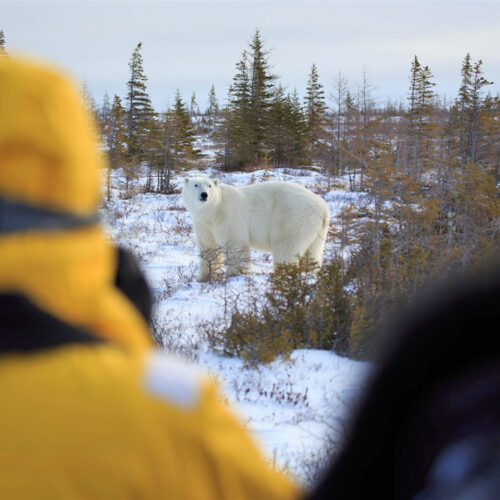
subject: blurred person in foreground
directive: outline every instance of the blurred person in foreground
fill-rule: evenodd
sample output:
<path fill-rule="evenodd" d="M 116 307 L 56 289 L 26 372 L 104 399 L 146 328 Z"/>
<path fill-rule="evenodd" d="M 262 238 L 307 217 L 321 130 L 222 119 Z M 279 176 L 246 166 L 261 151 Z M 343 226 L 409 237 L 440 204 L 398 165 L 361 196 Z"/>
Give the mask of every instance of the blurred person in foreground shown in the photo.
<path fill-rule="evenodd" d="M 330 499 L 355 500 L 377 498 L 400 500 L 494 500 L 500 498 L 500 352 L 498 335 L 500 322 L 500 261 L 496 259 L 465 277 L 442 284 L 394 322 L 392 334 L 385 339 L 385 348 L 351 425 L 345 445 L 312 495 L 311 500 Z"/>
<path fill-rule="evenodd" d="M 300 492 L 288 479 L 269 468 L 244 429 L 220 400 L 213 383 L 202 373 L 175 358 L 154 351 L 147 322 L 151 303 L 145 283 L 131 260 L 111 244 L 97 221 L 101 165 L 91 124 L 73 84 L 55 70 L 38 63 L 3 57 L 0 66 L 0 498 L 96 498 L 283 499 L 296 498 Z"/>

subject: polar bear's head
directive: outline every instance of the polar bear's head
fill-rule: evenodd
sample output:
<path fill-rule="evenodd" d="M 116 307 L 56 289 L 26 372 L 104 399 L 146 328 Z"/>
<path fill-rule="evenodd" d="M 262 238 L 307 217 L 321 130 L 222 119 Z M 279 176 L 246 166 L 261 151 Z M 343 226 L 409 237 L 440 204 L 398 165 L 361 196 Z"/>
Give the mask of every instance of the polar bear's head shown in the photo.
<path fill-rule="evenodd" d="M 220 199 L 219 181 L 204 177 L 196 177 L 194 178 L 185 178 L 182 194 L 185 204 L 188 210 L 195 213 L 202 211 L 206 211 L 208 208 L 218 204 Z"/>

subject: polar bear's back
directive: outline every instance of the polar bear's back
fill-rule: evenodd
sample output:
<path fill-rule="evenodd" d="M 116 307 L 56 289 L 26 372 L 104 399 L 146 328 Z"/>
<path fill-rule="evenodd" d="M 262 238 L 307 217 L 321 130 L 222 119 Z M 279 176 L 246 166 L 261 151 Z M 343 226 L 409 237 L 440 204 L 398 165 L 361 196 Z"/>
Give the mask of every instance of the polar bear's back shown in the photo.
<path fill-rule="evenodd" d="M 268 209 L 277 204 L 280 208 L 285 209 L 294 210 L 298 208 L 311 205 L 319 209 L 323 209 L 326 204 L 321 198 L 302 186 L 291 182 L 281 181 L 273 181 L 254 184 L 240 187 L 239 190 L 251 204 L 253 208 L 264 206 Z"/>
<path fill-rule="evenodd" d="M 248 218 L 250 237 L 252 245 L 263 250 L 269 250 L 273 241 L 286 239 L 293 235 L 301 234 L 304 238 L 322 230 L 329 220 L 328 207 L 322 198 L 303 187 L 294 183 L 274 181 L 255 184 L 238 188 L 244 201 Z"/>

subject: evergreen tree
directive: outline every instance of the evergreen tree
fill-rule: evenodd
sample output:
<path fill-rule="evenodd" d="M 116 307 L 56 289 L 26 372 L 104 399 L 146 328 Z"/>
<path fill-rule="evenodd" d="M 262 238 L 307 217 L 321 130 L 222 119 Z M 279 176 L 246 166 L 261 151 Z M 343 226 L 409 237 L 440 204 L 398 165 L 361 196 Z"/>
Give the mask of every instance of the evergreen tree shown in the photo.
<path fill-rule="evenodd" d="M 482 133 L 480 137 L 480 148 L 477 152 L 477 157 L 483 167 L 494 175 L 495 185 L 500 185 L 500 153 L 500 100 L 499 96 L 493 97 L 489 95 L 484 98 L 480 115 L 480 121 L 482 129 Z"/>
<path fill-rule="evenodd" d="M 288 96 L 287 100 L 289 109 L 288 121 L 289 135 L 289 162 L 290 166 L 310 165 L 311 161 L 309 153 L 309 144 L 308 127 L 305 115 L 302 108 L 297 90 L 295 88 L 293 94 Z"/>
<path fill-rule="evenodd" d="M 482 68 L 482 61 L 480 60 L 472 65 L 470 54 L 467 54 L 463 62 L 461 72 L 462 80 L 458 96 L 455 103 L 454 112 L 459 131 L 458 144 L 458 152 L 462 168 L 470 161 L 475 162 L 478 160 L 478 156 L 484 131 L 481 121 L 481 116 L 487 102 L 482 96 L 483 87 L 493 84 L 483 77 Z"/>
<path fill-rule="evenodd" d="M 106 124 L 108 122 L 111 111 L 111 102 L 109 96 L 106 91 L 103 98 L 103 102 L 99 110 L 98 111 L 98 119 L 101 131 L 103 131 Z"/>
<path fill-rule="evenodd" d="M 317 68 L 313 63 L 308 79 L 305 100 L 305 112 L 310 135 L 310 138 L 314 154 L 318 154 L 321 150 L 320 145 L 320 140 L 324 138 L 325 134 L 324 130 L 326 109 L 325 97 L 323 87 L 319 81 L 319 76 Z"/>
<path fill-rule="evenodd" d="M 5 36 L 3 30 L 0 30 L 0 57 L 3 56 L 7 56 L 7 53 L 5 49 Z"/>
<path fill-rule="evenodd" d="M 416 55 L 415 56 L 411 66 L 410 83 L 410 88 L 408 98 L 408 110 L 406 115 L 408 126 L 407 163 L 406 175 L 410 176 L 411 172 L 410 166 L 414 149 L 414 133 L 417 111 L 416 113 L 418 98 L 418 82 L 421 66 Z"/>
<path fill-rule="evenodd" d="M 199 107 L 196 99 L 196 95 L 194 91 L 191 97 L 189 113 L 190 115 L 190 119 L 193 120 L 199 113 Z"/>
<path fill-rule="evenodd" d="M 158 192 L 166 194 L 171 194 L 172 188 L 171 179 L 175 166 L 175 162 L 174 153 L 172 149 L 172 144 L 174 137 L 174 119 L 170 108 L 166 112 L 161 114 L 160 119 L 159 127 L 161 135 L 161 155 L 160 160 L 157 166 L 157 188 Z"/>
<path fill-rule="evenodd" d="M 223 170 L 228 170 L 235 168 L 234 153 L 235 142 L 233 138 L 232 118 L 232 112 L 229 101 L 227 105 L 219 111 L 219 120 L 217 125 L 212 132 L 212 137 L 216 146 L 218 149 L 216 153 L 216 163 L 220 165 Z M 233 91 L 231 86 L 228 93 L 228 102 Z"/>
<path fill-rule="evenodd" d="M 221 158 L 225 168 L 240 169 L 250 166 L 257 166 L 267 161 L 269 150 L 268 140 L 269 136 L 269 113 L 273 97 L 273 81 L 277 78 L 270 73 L 270 66 L 268 60 L 269 52 L 264 49 L 260 34 L 257 29 L 249 46 L 250 51 L 244 51 L 241 59 L 236 66 L 237 72 L 234 78 L 228 97 L 229 103 L 225 123 L 220 126 L 225 130 L 224 136 L 227 141 L 224 146 L 224 153 Z"/>
<path fill-rule="evenodd" d="M 127 101 L 128 107 L 127 111 L 128 119 L 128 155 L 133 163 L 139 162 L 144 159 L 146 144 L 155 114 L 148 95 L 146 86 L 147 78 L 144 73 L 143 66 L 143 60 L 141 52 L 142 47 L 142 43 L 139 43 L 134 50 L 129 62 L 130 74 L 130 78 L 127 84 L 128 88 Z"/>
<path fill-rule="evenodd" d="M 109 202 L 111 195 L 111 171 L 122 166 L 128 178 L 127 173 L 129 166 L 127 155 L 127 149 L 128 136 L 126 112 L 122 105 L 121 99 L 115 94 L 113 101 L 106 118 L 103 124 L 102 133 L 104 141 L 104 145 L 108 153 L 107 193 L 107 199 Z"/>
<path fill-rule="evenodd" d="M 266 157 L 266 141 L 268 121 L 268 112 L 270 108 L 273 96 L 273 83 L 276 77 L 270 73 L 270 66 L 268 61 L 269 55 L 269 51 L 264 50 L 263 43 L 257 29 L 250 44 L 250 59 L 251 81 L 250 106 L 250 113 L 249 117 L 252 133 L 251 141 L 254 148 L 254 156 L 253 161 L 256 165 L 262 157 Z"/>
<path fill-rule="evenodd" d="M 184 103 L 179 89 L 176 90 L 175 100 L 173 112 L 174 122 L 176 130 L 176 137 L 175 146 L 178 152 L 184 154 L 187 158 L 191 158 L 197 155 L 194 149 L 195 132 L 192 126 L 190 116 Z"/>
<path fill-rule="evenodd" d="M 282 85 L 278 85 L 275 91 L 274 97 L 269 111 L 270 113 L 268 124 L 268 144 L 270 148 L 270 156 L 274 167 L 281 167 L 290 161 L 290 152 L 288 146 L 289 138 L 290 102 L 285 95 Z"/>
<path fill-rule="evenodd" d="M 434 155 L 433 148 L 433 133 L 436 127 L 432 120 L 432 114 L 434 110 L 433 101 L 436 97 L 433 90 L 435 83 L 430 80 L 433 76 L 428 66 L 424 66 L 420 71 L 418 81 L 419 85 L 418 116 L 416 131 L 416 144 L 414 160 L 414 166 L 415 178 L 419 178 L 422 171 L 432 166 L 432 159 Z"/>
<path fill-rule="evenodd" d="M 162 146 L 163 150 L 162 157 L 164 166 L 168 166 L 168 172 L 175 170 L 189 168 L 190 162 L 194 160 L 198 157 L 200 152 L 194 147 L 195 133 L 191 123 L 189 112 L 183 100 L 179 89 L 177 89 L 173 108 L 168 110 L 163 118 L 162 133 Z M 164 188 L 160 188 L 164 193 Z"/>
<path fill-rule="evenodd" d="M 433 154 L 432 149 L 432 133 L 435 127 L 430 118 L 433 110 L 433 100 L 435 96 L 432 87 L 436 85 L 431 81 L 432 75 L 427 65 L 424 68 L 419 62 L 417 56 L 415 56 L 412 64 L 410 80 L 409 105 L 406 117 L 408 125 L 408 131 L 407 164 L 406 173 L 411 176 L 413 181 L 418 180 L 424 168 L 429 167 L 432 161 Z"/>
<path fill-rule="evenodd" d="M 461 84 L 456 102 L 456 104 L 461 112 L 465 113 L 470 103 L 471 95 L 470 97 L 470 92 L 472 76 L 472 65 L 471 58 L 469 53 L 467 53 L 462 64 L 461 73 L 462 81 L 461 79 Z"/>
<path fill-rule="evenodd" d="M 241 59 L 236 65 L 237 72 L 228 93 L 228 107 L 224 117 L 224 121 L 221 125 L 223 130 L 224 144 L 223 165 L 225 169 L 244 169 L 252 160 L 254 156 L 254 150 L 252 142 L 253 135 L 252 126 L 250 121 L 251 107 L 251 84 L 248 66 L 248 57 L 246 51 L 244 51 Z"/>
<path fill-rule="evenodd" d="M 208 99 L 208 106 L 206 110 L 205 114 L 207 118 L 208 126 L 210 132 L 213 130 L 216 119 L 217 120 L 219 113 L 219 106 L 216 95 L 214 85 L 212 84 L 209 94 Z"/>
<path fill-rule="evenodd" d="M 273 167 L 295 167 L 301 165 L 305 165 L 310 163 L 307 150 L 308 148 L 308 132 L 307 125 L 296 89 L 292 95 L 285 93 L 282 86 L 279 84 L 275 90 L 274 98 L 269 111 L 268 136 L 269 155 L 272 162 Z"/>
<path fill-rule="evenodd" d="M 83 103 L 88 113 L 94 120 L 98 120 L 98 116 L 97 107 L 94 99 L 91 93 L 85 80 L 83 80 L 81 86 L 81 90 L 80 90 Z"/>

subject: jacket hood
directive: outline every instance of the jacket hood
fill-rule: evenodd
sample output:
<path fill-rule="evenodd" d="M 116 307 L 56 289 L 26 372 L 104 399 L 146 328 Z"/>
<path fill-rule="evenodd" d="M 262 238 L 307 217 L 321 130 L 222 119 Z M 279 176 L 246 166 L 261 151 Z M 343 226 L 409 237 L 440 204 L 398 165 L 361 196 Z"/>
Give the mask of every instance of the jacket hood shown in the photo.
<path fill-rule="evenodd" d="M 134 306 L 114 285 L 117 266 L 118 253 L 97 222 L 98 205 L 101 197 L 100 184 L 101 169 L 107 166 L 98 151 L 94 124 L 88 115 L 75 85 L 56 70 L 38 63 L 19 59 L 1 58 L 0 63 L 0 293 L 21 293 L 39 307 L 62 320 L 131 349 L 144 349 L 151 345 L 150 334 L 146 322 Z"/>

